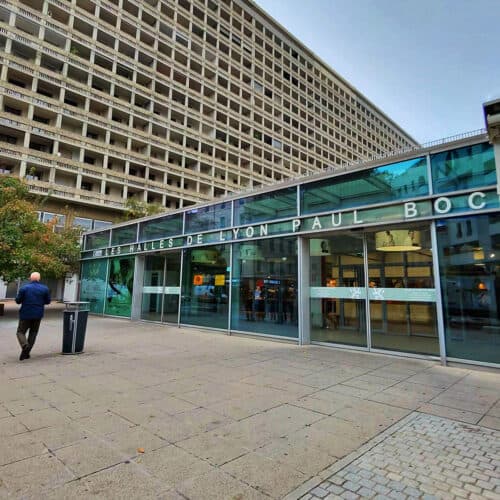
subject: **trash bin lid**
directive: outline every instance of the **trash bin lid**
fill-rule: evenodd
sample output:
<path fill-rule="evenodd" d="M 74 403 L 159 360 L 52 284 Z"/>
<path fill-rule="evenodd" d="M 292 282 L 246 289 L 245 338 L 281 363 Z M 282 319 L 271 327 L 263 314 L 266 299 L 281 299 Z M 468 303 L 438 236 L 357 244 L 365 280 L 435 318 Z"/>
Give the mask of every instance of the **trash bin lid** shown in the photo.
<path fill-rule="evenodd" d="M 63 303 L 65 304 L 67 310 L 78 310 L 82 311 L 89 310 L 90 308 L 90 302 L 86 301 L 76 301 L 70 302 L 72 301 L 68 301 Z"/>

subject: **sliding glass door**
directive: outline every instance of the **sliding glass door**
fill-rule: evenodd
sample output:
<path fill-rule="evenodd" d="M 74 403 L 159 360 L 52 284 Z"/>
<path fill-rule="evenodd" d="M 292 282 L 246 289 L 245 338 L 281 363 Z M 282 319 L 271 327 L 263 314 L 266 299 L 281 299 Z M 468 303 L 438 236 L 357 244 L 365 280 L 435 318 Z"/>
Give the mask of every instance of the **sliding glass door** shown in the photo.
<path fill-rule="evenodd" d="M 432 252 L 430 242 L 430 231 L 428 226 L 397 227 L 371 232 L 361 232 L 337 233 L 321 239 L 311 239 L 309 243 L 310 263 L 310 336 L 312 341 L 394 351 L 430 355 L 439 355 L 439 348 Z"/>
<path fill-rule="evenodd" d="M 338 234 L 330 238 L 310 240 L 311 284 L 310 294 L 311 298 L 311 337 L 312 341 L 367 347 L 366 323 L 365 319 L 366 297 L 365 278 L 363 252 L 363 235 Z"/>
<path fill-rule="evenodd" d="M 145 257 L 144 275 L 142 295 L 141 319 L 153 321 L 158 321 L 172 323 L 178 323 L 178 312 L 180 288 L 180 252 L 171 252 L 163 255 L 149 255 Z"/>

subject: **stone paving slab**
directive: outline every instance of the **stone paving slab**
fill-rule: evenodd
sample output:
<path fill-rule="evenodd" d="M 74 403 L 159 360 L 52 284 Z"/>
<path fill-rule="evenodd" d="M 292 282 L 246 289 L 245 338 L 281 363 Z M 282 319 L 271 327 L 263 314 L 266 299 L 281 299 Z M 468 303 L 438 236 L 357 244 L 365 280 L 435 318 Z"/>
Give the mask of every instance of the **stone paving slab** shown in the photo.
<path fill-rule="evenodd" d="M 364 446 L 362 451 L 358 451 L 323 472 L 322 477 L 310 482 L 287 496 L 286 500 L 299 499 L 303 500 L 343 498 L 352 500 L 366 498 L 403 500 L 415 498 L 434 499 L 461 498 L 481 499 L 488 498 L 500 498 L 500 432 L 492 429 L 419 413 L 414 413 L 403 422 Z"/>
<path fill-rule="evenodd" d="M 85 353 L 77 356 L 61 356 L 62 305 L 49 306 L 30 360 L 20 362 L 16 336 L 17 306 L 9 303 L 0 324 L 0 498 L 47 499 L 85 498 L 121 499 L 143 498 L 197 500 L 281 499 L 300 488 L 301 497 L 360 458 L 364 454 L 404 428 L 407 443 L 425 442 L 428 449 L 414 459 L 426 470 L 421 483 L 432 488 L 433 473 L 442 475 L 449 486 L 448 497 L 457 497 L 461 483 L 472 499 L 498 496 L 498 484 L 488 491 L 493 476 L 478 471 L 474 482 L 461 481 L 472 469 L 466 458 L 455 457 L 458 470 L 433 470 L 438 445 L 416 427 L 404 427 L 421 415 L 436 436 L 457 435 L 465 429 L 479 429 L 473 436 L 485 436 L 483 458 L 497 447 L 500 422 L 500 372 L 465 366 L 443 367 L 433 361 L 284 343 L 201 330 L 91 316 L 88 324 Z M 415 495 L 420 483 L 398 472 L 400 463 L 384 462 L 395 455 L 396 443 L 377 456 L 376 465 L 384 464 L 392 489 L 381 483 L 376 494 L 396 499 L 403 495 Z M 372 485 L 362 469 L 359 476 L 366 481 L 355 491 L 344 487 L 344 497 L 366 494 Z M 337 493 L 317 488 L 315 497 L 336 498 Z M 351 476 L 335 486 L 356 488 Z M 407 483 L 402 491 L 400 475 Z"/>

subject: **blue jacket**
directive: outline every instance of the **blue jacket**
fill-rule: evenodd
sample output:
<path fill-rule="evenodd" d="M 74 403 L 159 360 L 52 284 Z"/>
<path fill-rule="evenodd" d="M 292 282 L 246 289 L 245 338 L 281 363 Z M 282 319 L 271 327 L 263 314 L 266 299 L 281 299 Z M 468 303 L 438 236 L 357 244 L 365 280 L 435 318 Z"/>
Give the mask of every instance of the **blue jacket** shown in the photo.
<path fill-rule="evenodd" d="M 35 281 L 33 281 L 21 287 L 15 299 L 17 304 L 22 304 L 19 313 L 19 318 L 22 320 L 41 319 L 44 314 L 44 306 L 51 303 L 50 291 L 47 286 Z"/>

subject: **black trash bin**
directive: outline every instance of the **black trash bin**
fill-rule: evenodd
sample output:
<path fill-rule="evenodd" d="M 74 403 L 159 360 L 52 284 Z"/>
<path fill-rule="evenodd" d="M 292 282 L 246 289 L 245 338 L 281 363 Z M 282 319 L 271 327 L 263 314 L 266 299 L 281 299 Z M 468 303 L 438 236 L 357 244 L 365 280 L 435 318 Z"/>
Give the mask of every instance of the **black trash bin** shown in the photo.
<path fill-rule="evenodd" d="M 63 331 L 62 354 L 78 354 L 83 352 L 89 308 L 89 302 L 65 302 L 66 307 L 63 314 Z"/>

